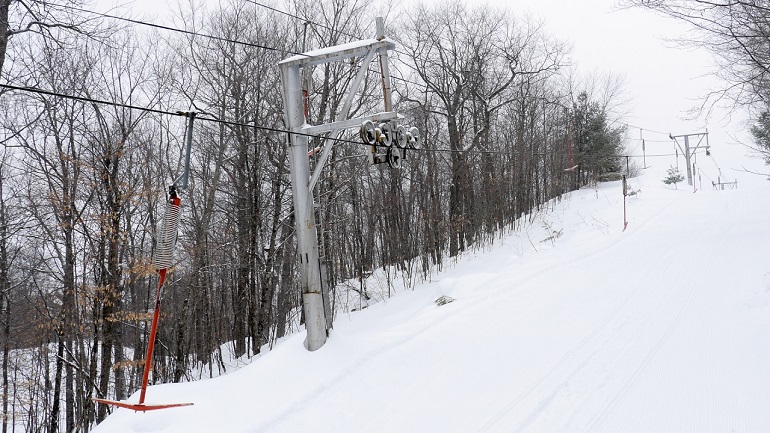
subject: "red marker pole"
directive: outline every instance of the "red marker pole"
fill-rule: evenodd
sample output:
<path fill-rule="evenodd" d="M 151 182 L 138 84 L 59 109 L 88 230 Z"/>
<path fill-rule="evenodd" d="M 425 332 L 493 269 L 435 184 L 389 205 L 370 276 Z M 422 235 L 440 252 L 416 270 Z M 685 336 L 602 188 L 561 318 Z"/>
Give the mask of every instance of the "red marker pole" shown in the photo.
<path fill-rule="evenodd" d="M 623 192 L 624 222 L 624 226 L 623 231 L 625 231 L 626 230 L 628 225 L 627 216 L 626 198 L 627 196 L 627 179 L 625 175 L 623 177 L 623 182 L 622 184 L 623 188 Z"/>
<path fill-rule="evenodd" d="M 159 269 L 159 281 L 156 292 L 155 299 L 153 318 L 150 333 L 143 375 L 142 384 L 139 402 L 140 405 L 144 404 L 148 381 L 151 368 L 158 323 L 160 314 L 160 295 L 162 287 L 166 277 L 167 269 Z"/>

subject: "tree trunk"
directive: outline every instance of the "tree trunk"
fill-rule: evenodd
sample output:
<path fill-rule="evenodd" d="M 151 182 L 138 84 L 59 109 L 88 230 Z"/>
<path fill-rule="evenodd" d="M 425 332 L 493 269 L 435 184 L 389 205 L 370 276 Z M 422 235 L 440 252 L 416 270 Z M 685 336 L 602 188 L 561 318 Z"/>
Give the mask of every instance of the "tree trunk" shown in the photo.
<path fill-rule="evenodd" d="M 6 219 L 5 185 L 4 180 L 4 173 L 0 172 L 0 322 L 3 326 L 2 334 L 3 338 L 2 383 L 2 433 L 7 433 L 9 416 L 8 417 L 9 395 L 10 395 L 8 371 L 10 351 L 10 296 L 9 265 L 7 245 L 8 237 L 8 223 Z M 2 18 L 2 5 L 0 5 L 0 21 Z M 7 6 L 5 16 L 7 20 Z"/>
<path fill-rule="evenodd" d="M 9 11 L 10 3 L 14 0 L 0 0 L 0 76 L 5 77 L 3 68 L 7 50 L 10 27 L 9 22 Z"/>

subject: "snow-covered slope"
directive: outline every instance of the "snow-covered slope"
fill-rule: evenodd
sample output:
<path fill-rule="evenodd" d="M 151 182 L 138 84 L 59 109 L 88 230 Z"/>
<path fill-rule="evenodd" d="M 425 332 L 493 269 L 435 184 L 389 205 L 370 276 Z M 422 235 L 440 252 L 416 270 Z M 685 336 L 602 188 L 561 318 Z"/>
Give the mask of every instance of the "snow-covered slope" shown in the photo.
<path fill-rule="evenodd" d="M 490 248 L 469 255 L 429 282 L 364 310 L 339 316 L 327 345 L 312 354 L 302 347 L 303 334 L 293 336 L 248 366 L 222 377 L 193 383 L 153 386 L 148 391 L 148 403 L 192 401 L 195 406 L 144 413 L 119 409 L 95 430 L 99 433 L 146 432 L 544 432 L 770 432 L 770 230 L 770 183 L 760 178 L 741 183 L 739 190 L 693 192 L 685 183 L 677 191 L 662 184 L 662 170 L 650 171 L 630 184 L 639 194 L 628 199 L 629 227 L 623 232 L 623 200 L 618 182 L 576 192 L 539 217 L 528 229 L 506 236 Z M 444 294 L 456 301 L 439 307 L 434 301 Z"/>

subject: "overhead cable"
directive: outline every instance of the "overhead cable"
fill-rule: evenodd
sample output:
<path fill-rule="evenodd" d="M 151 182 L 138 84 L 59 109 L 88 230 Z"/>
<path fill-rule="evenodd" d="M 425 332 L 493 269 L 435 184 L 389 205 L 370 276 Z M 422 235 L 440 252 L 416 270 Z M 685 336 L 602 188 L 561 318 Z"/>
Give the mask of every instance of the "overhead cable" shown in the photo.
<path fill-rule="evenodd" d="M 53 3 L 46 4 L 64 9 L 74 10 L 99 16 L 154 28 L 185 34 L 192 36 L 206 38 L 223 42 L 246 46 L 295 55 L 303 55 L 299 53 L 293 51 L 254 43 L 241 41 L 213 35 L 186 30 L 125 17 L 69 6 L 60 5 Z"/>
<path fill-rule="evenodd" d="M 72 95 L 65 94 L 54 91 L 30 87 L 24 87 L 0 83 L 0 87 L 12 90 L 46 95 L 88 103 L 112 106 L 164 115 L 179 116 L 186 116 L 187 112 L 179 111 L 172 111 L 138 106 Z M 349 143 L 364 146 L 363 142 L 341 138 L 324 137 L 317 135 L 294 132 L 286 129 L 264 126 L 253 123 L 245 123 L 225 120 L 198 114 L 196 119 L 209 122 L 233 126 L 256 129 L 269 132 L 291 134 L 313 138 L 322 138 L 341 143 Z M 433 149 L 424 147 L 419 149 L 409 149 L 409 152 L 462 153 L 470 155 L 479 154 L 521 156 L 556 156 L 558 153 L 552 153 L 517 151 L 510 152 L 506 151 L 478 149 L 465 150 L 459 149 Z M 652 154 L 645 157 L 666 157 L 675 156 L 675 154 Z M 644 155 L 618 155 L 617 158 L 640 158 Z M 385 147 L 381 144 L 376 147 Z"/>

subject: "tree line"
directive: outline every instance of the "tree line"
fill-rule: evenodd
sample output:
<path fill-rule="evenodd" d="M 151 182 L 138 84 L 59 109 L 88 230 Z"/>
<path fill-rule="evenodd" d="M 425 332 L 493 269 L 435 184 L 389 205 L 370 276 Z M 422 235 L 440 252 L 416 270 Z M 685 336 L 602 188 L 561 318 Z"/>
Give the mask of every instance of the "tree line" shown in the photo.
<path fill-rule="evenodd" d="M 2 1 L 0 11 L 5 37 L 0 43 L 3 82 L 30 90 L 0 89 L 2 154 L 0 158 L 0 301 L 3 432 L 87 432 L 111 411 L 90 398 L 126 399 L 140 386 L 155 281 L 152 254 L 168 185 L 179 174 L 186 118 L 163 113 L 192 110 L 213 121 L 195 120 L 190 188 L 182 193 L 183 209 L 176 258 L 165 292 L 151 383 L 188 381 L 225 373 L 232 358 L 252 357 L 302 325 L 285 132 L 278 61 L 295 53 L 372 37 L 374 16 L 367 2 L 337 0 L 295 1 L 280 6 L 286 15 L 246 2 L 234 1 L 207 9 L 193 2 L 176 10 L 176 26 L 186 32 L 141 29 L 132 24 L 89 15 L 75 3 Z M 492 8 L 449 1 L 386 11 L 388 31 L 399 47 L 392 56 L 394 107 L 422 131 L 423 150 L 409 152 L 400 170 L 368 165 L 364 145 L 336 143 L 315 194 L 322 254 L 335 311 L 341 311 L 347 291 L 363 298 L 371 296 L 363 282 L 377 270 L 403 278 L 408 287 L 441 269 L 465 251 L 492 243 L 503 230 L 516 230 L 523 218 L 570 191 L 620 173 L 623 129 L 612 122 L 611 106 L 621 84 L 605 84 L 603 92 L 573 77 L 567 48 L 548 34 L 543 24 Z M 326 64 L 307 73 L 308 124 L 334 121 L 359 60 Z M 371 71 L 350 115 L 381 112 L 379 74 Z M 33 90 L 42 88 L 79 99 L 67 98 Z M 319 137 L 310 146 L 332 145 Z M 356 141 L 356 130 L 344 138 Z"/>

